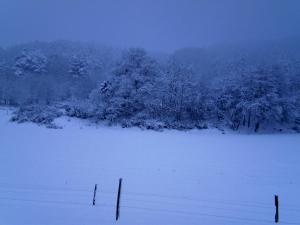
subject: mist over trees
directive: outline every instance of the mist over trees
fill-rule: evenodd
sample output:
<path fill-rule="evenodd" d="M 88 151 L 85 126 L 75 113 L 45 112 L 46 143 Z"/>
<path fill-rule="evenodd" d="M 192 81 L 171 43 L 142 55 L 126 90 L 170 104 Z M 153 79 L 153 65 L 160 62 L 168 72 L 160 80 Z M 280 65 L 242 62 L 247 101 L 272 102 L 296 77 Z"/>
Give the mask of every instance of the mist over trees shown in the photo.
<path fill-rule="evenodd" d="M 57 117 L 63 114 L 84 118 L 88 118 L 94 121 L 105 121 L 111 124 L 120 124 L 124 127 L 137 126 L 150 129 L 172 128 L 177 129 L 186 129 L 214 127 L 253 131 L 270 130 L 280 131 L 286 129 L 300 132 L 300 40 L 283 40 L 281 41 L 219 45 L 203 48 L 184 48 L 167 55 L 149 52 L 139 48 L 134 48 L 122 50 L 91 44 L 60 41 L 47 43 L 41 42 L 35 42 L 11 47 L 4 49 L 0 48 L 0 104 L 14 106 L 19 109 L 14 117 L 16 121 L 30 121 L 49 124 Z"/>

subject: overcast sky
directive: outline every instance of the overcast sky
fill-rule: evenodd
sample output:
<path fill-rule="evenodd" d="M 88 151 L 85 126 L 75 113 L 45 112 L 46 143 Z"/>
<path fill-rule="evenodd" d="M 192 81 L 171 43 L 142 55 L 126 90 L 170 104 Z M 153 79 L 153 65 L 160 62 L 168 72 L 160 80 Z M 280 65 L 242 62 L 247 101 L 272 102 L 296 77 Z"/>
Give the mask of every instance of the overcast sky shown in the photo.
<path fill-rule="evenodd" d="M 95 41 L 106 44 L 120 47 L 135 46 L 145 47 L 150 50 L 170 51 L 185 46 L 204 46 L 209 44 L 229 41 L 253 39 L 274 39 L 300 35 L 300 0 L 0 0 L 0 45 L 5 46 L 17 43 L 36 40 L 47 41 L 62 39 L 86 41 Z"/>

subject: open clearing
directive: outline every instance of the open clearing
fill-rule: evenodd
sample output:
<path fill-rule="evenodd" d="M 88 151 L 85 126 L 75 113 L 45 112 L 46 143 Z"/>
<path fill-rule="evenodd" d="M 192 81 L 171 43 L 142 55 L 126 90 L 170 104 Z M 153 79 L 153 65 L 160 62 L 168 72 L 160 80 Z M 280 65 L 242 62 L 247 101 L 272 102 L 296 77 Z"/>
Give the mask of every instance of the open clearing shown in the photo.
<path fill-rule="evenodd" d="M 0 141 L 1 145 L 0 164 L 0 225 L 102 225 L 117 224 L 132 225 L 190 225 L 273 224 L 275 211 L 274 202 L 274 194 L 278 194 L 280 202 L 280 224 L 299 224 L 300 218 L 300 135 L 291 134 L 257 135 L 225 134 L 212 130 L 181 132 L 175 131 L 154 132 L 137 129 L 123 129 L 118 127 L 90 126 L 84 121 L 62 118 L 57 122 L 63 125 L 64 129 L 49 129 L 32 124 L 19 124 L 8 122 L 10 112 L 4 109 L 0 109 Z M 115 222 L 115 209 L 119 177 L 123 179 L 119 222 Z M 97 182 L 98 186 L 96 206 L 92 206 L 93 190 Z"/>

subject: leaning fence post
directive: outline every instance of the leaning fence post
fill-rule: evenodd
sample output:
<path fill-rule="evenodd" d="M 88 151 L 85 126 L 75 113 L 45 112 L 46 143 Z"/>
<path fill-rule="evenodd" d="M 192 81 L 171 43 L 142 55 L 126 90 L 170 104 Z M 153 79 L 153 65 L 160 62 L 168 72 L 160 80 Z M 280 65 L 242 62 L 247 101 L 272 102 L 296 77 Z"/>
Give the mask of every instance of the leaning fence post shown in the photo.
<path fill-rule="evenodd" d="M 94 192 L 93 199 L 93 207 L 95 204 L 96 198 L 97 184 L 95 184 Z"/>
<path fill-rule="evenodd" d="M 119 181 L 118 194 L 117 198 L 116 213 L 116 222 L 119 218 L 119 212 L 120 200 L 121 190 L 122 182 L 122 178 L 120 178 Z"/>
<path fill-rule="evenodd" d="M 279 204 L 278 195 L 275 195 L 275 204 L 276 210 L 275 219 L 275 223 L 278 223 L 279 221 Z"/>

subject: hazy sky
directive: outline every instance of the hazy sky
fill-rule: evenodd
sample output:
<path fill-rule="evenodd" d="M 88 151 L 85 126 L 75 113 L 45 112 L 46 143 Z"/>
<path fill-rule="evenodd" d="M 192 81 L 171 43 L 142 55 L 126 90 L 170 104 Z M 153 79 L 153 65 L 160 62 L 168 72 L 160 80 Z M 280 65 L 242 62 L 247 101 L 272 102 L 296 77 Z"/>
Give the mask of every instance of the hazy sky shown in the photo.
<path fill-rule="evenodd" d="M 271 39 L 300 35 L 300 0 L 0 0 L 0 45 L 10 45 L 16 43 L 35 40 L 47 41 L 61 39 L 88 41 L 95 41 L 106 44 L 120 46 L 140 46 L 149 49 L 167 51 L 186 46 L 201 46 L 219 42 L 252 39 Z"/>

